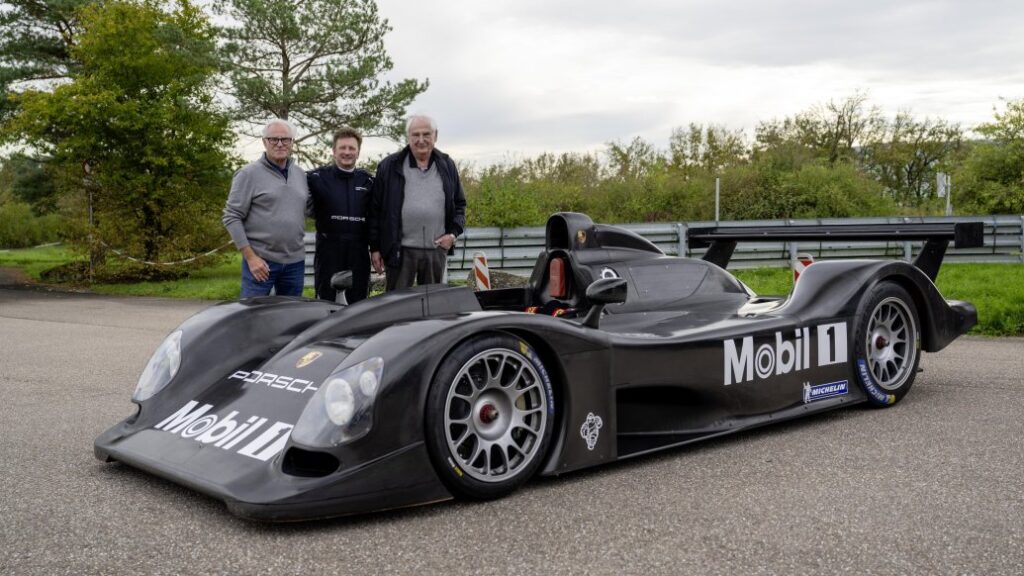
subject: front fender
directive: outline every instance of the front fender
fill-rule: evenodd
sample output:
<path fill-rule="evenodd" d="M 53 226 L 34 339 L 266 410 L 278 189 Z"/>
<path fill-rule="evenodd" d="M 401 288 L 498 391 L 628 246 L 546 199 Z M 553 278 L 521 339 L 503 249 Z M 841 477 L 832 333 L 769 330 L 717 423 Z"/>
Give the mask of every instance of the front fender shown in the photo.
<path fill-rule="evenodd" d="M 180 405 L 198 396 L 200 392 L 240 368 L 253 367 L 263 362 L 289 343 L 297 334 L 338 310 L 338 305 L 326 301 L 284 297 L 264 297 L 218 304 L 201 311 L 189 318 L 176 329 L 182 331 L 181 348 L 182 357 L 179 371 L 166 387 L 140 405 L 139 425 L 147 425 L 148 419 L 157 418 L 157 414 L 150 415 L 150 406 Z"/>

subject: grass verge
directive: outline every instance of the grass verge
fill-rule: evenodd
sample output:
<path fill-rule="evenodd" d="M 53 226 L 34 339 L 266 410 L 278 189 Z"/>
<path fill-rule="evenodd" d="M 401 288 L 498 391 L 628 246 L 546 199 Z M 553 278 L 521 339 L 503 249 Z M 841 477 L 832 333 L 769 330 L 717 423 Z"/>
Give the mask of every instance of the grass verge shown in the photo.
<path fill-rule="evenodd" d="M 72 252 L 62 245 L 22 249 L 0 250 L 0 266 L 20 269 L 33 279 L 38 281 L 42 272 L 53 267 L 70 262 L 84 259 L 75 256 Z"/>

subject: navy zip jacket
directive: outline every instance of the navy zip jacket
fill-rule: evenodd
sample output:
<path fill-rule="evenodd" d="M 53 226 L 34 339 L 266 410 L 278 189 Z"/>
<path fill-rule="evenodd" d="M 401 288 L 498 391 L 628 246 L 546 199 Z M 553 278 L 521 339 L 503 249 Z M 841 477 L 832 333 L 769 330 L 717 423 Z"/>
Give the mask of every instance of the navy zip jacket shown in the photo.
<path fill-rule="evenodd" d="M 405 179 L 403 173 L 403 162 L 410 162 L 411 149 L 407 146 L 398 152 L 388 156 L 379 164 L 373 183 L 373 193 L 368 216 L 369 240 L 371 251 L 379 251 L 387 266 L 399 266 L 401 261 L 402 209 L 404 198 Z M 465 228 L 465 214 L 466 200 L 455 162 L 447 155 L 434 148 L 429 162 L 435 163 L 441 177 L 445 200 L 445 233 L 461 236 Z"/>
<path fill-rule="evenodd" d="M 317 233 L 337 235 L 343 240 L 367 242 L 367 227 L 366 223 L 373 178 L 368 171 L 358 168 L 351 172 L 345 172 L 333 165 L 327 165 L 308 173 L 309 195 L 306 214 L 315 217 Z"/>

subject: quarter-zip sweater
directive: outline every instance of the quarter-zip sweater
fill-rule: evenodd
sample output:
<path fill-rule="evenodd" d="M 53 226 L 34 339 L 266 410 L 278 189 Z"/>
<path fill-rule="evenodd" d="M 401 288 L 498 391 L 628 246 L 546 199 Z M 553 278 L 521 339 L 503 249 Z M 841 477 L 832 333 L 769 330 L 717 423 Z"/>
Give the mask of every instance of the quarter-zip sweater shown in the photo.
<path fill-rule="evenodd" d="M 257 255 L 266 260 L 279 263 L 293 263 L 305 259 L 304 236 L 306 202 L 308 194 L 307 179 L 303 170 L 290 159 L 285 172 L 270 163 L 265 156 L 239 169 L 234 175 L 230 192 L 223 212 L 222 221 L 236 247 L 240 249 L 250 245 Z"/>

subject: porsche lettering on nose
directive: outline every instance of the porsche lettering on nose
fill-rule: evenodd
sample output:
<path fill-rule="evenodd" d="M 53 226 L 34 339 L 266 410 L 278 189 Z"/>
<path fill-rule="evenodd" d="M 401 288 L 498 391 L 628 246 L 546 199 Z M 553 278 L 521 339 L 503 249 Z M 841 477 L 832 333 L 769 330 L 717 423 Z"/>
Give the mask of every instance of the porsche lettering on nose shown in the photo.
<path fill-rule="evenodd" d="M 307 391 L 315 391 L 319 388 L 314 386 L 314 382 L 289 376 L 266 373 L 259 371 L 241 371 L 240 369 L 227 378 L 232 379 L 240 380 L 246 383 L 264 384 L 268 387 L 285 390 L 301 394 Z"/>

